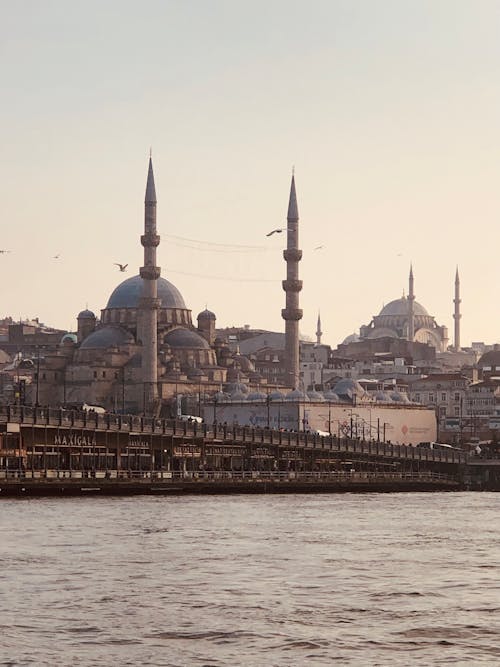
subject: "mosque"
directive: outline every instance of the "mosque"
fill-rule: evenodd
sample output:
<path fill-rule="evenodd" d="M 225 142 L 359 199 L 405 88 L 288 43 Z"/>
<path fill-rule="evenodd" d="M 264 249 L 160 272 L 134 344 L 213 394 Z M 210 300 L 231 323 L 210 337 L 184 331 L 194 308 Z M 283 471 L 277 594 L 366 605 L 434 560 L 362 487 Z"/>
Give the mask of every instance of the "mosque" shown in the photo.
<path fill-rule="evenodd" d="M 152 163 L 150 158 L 145 199 L 145 227 L 141 242 L 144 248 L 144 264 L 139 274 L 125 280 L 115 288 L 98 317 L 87 308 L 77 315 L 77 332 L 64 335 L 58 348 L 51 352 L 45 350 L 41 364 L 37 391 L 40 403 L 49 405 L 89 403 L 117 411 L 155 413 L 161 403 L 181 394 L 214 393 L 226 382 L 243 377 L 250 387 L 257 387 L 264 382 L 248 359 L 231 351 L 224 340 L 216 337 L 216 315 L 207 308 L 197 315 L 197 325 L 193 325 L 191 312 L 178 289 L 169 281 L 160 276 L 160 268 L 156 266 L 156 252 L 160 239 L 156 232 L 156 196 Z"/>
<path fill-rule="evenodd" d="M 443 352 L 447 351 L 449 344 L 448 330 L 446 326 L 438 325 L 436 321 L 421 304 L 415 301 L 413 268 L 410 267 L 408 296 L 403 296 L 386 304 L 379 313 L 373 317 L 369 324 L 361 326 L 359 335 L 353 334 L 343 341 L 343 345 L 382 338 L 401 339 L 414 343 L 420 343 L 434 348 L 436 352 Z M 455 282 L 455 310 L 454 314 L 455 326 L 453 351 L 460 351 L 460 281 L 457 267 Z"/>

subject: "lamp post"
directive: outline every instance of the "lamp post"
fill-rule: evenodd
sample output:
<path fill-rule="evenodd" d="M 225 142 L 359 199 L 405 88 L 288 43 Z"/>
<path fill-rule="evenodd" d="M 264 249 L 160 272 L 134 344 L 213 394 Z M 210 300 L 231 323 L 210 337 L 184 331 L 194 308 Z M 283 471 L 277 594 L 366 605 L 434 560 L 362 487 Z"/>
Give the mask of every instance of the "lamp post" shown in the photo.
<path fill-rule="evenodd" d="M 126 367 L 122 366 L 121 373 L 121 410 L 122 414 L 125 414 L 125 368 Z"/>
<path fill-rule="evenodd" d="M 267 412 L 267 427 L 269 430 L 270 426 L 270 395 L 268 391 L 266 398 Z"/>
<path fill-rule="evenodd" d="M 39 378 L 40 372 L 39 374 L 40 366 L 40 349 L 38 345 L 37 347 L 37 355 L 36 376 L 36 388 L 35 403 L 35 407 L 38 407 L 39 403 Z"/>
<path fill-rule="evenodd" d="M 217 394 L 214 394 L 213 397 L 213 424 L 216 425 L 217 423 L 217 411 L 216 413 L 217 405 Z"/>
<path fill-rule="evenodd" d="M 199 388 L 198 395 L 198 416 L 201 417 L 201 376 L 199 379 L 199 385 L 198 390 Z"/>
<path fill-rule="evenodd" d="M 328 407 L 328 427 L 330 437 L 332 435 L 331 428 L 331 403 L 329 400 Z"/>

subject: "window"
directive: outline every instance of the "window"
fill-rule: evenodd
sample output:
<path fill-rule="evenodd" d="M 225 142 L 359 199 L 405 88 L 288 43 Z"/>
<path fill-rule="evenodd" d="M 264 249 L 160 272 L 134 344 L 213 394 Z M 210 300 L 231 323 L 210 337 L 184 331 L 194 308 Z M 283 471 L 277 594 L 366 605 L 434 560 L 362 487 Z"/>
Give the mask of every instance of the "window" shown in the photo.
<path fill-rule="evenodd" d="M 446 401 L 446 392 L 441 392 L 441 401 Z"/>
<path fill-rule="evenodd" d="M 454 409 L 454 415 L 458 417 L 459 415 L 460 417 L 460 408 L 457 406 L 455 406 Z"/>
<path fill-rule="evenodd" d="M 97 371 L 94 371 L 93 373 L 93 377 L 96 378 L 97 378 Z"/>
<path fill-rule="evenodd" d="M 434 395 L 433 393 L 429 393 L 429 402 L 433 403 L 434 401 Z"/>
<path fill-rule="evenodd" d="M 446 415 L 446 408 L 444 407 L 440 407 L 440 415 L 441 417 L 445 417 Z"/>
<path fill-rule="evenodd" d="M 459 392 L 455 392 L 454 397 L 455 402 L 461 401 L 460 400 L 460 394 Z"/>
<path fill-rule="evenodd" d="M 106 371 L 103 371 L 102 373 L 102 377 L 105 378 L 106 376 Z"/>
<path fill-rule="evenodd" d="M 415 400 L 416 402 L 420 402 L 420 393 L 416 393 L 418 394 L 415 394 Z"/>

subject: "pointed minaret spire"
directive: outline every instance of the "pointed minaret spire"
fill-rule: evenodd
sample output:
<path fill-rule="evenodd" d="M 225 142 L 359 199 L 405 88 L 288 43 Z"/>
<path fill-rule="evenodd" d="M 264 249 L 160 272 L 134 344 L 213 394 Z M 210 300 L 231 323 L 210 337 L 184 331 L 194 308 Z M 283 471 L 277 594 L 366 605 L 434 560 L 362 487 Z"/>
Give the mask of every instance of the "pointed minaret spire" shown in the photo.
<path fill-rule="evenodd" d="M 290 193 L 288 210 L 287 219 L 288 221 L 292 220 L 298 222 L 299 218 L 297 202 L 295 184 L 294 173 L 292 173 L 291 188 Z"/>
<path fill-rule="evenodd" d="M 409 283 L 408 304 L 408 340 L 412 342 L 414 341 L 415 332 L 414 313 L 414 302 L 415 298 L 414 291 L 414 279 L 412 265 L 410 263 Z"/>
<path fill-rule="evenodd" d="M 454 350 L 458 352 L 461 348 L 460 339 L 460 318 L 461 320 L 460 305 L 461 301 L 460 296 L 460 281 L 459 276 L 458 265 L 456 269 L 455 284 L 454 313 L 453 317 L 454 319 Z"/>
<path fill-rule="evenodd" d="M 287 268 L 286 279 L 281 283 L 286 294 L 286 307 L 282 311 L 282 316 L 285 321 L 285 370 L 286 374 L 285 385 L 294 388 L 299 388 L 300 378 L 299 351 L 299 322 L 302 317 L 302 311 L 299 307 L 299 293 L 302 288 L 302 283 L 299 279 L 299 262 L 302 257 L 302 252 L 298 247 L 298 224 L 299 220 L 295 184 L 294 173 L 292 173 L 287 219 L 287 246 L 283 253 Z"/>
<path fill-rule="evenodd" d="M 158 396 L 157 378 L 158 374 L 157 358 L 158 352 L 157 329 L 158 309 L 161 303 L 157 297 L 157 282 L 161 272 L 160 267 L 156 266 L 156 250 L 161 238 L 157 235 L 156 218 L 156 197 L 152 161 L 150 155 L 145 198 L 145 210 L 144 233 L 141 237 L 141 243 L 144 249 L 144 265 L 140 269 L 140 275 L 142 279 L 142 295 L 139 301 L 140 325 L 137 336 L 142 344 L 143 409 L 145 414 L 150 416 L 155 413 Z"/>
<path fill-rule="evenodd" d="M 316 341 L 317 345 L 321 345 L 321 339 L 322 335 L 321 324 L 320 312 L 318 311 L 317 327 L 316 334 Z"/>
<path fill-rule="evenodd" d="M 156 196 L 154 178 L 152 162 L 152 159 L 150 155 L 149 162 L 149 167 L 148 172 L 146 189 L 145 198 L 145 203 L 152 203 L 156 204 L 157 200 L 156 201 Z"/>

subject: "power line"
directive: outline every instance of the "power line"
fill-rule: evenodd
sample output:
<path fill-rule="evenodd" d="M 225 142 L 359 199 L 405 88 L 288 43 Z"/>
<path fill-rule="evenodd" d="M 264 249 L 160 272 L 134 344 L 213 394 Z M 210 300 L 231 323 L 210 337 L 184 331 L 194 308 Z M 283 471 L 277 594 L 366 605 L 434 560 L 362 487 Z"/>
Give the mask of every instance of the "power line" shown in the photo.
<path fill-rule="evenodd" d="M 198 274 L 170 269 L 168 271 L 169 275 L 171 273 L 206 279 L 221 280 L 228 282 L 245 282 L 268 283 L 277 283 L 281 281 L 278 279 L 265 279 L 243 278 L 229 278 L 226 276 L 213 276 L 215 275 Z"/>
<path fill-rule="evenodd" d="M 245 245 L 237 244 L 228 244 L 209 241 L 199 240 L 182 237 L 176 235 L 162 234 L 167 238 L 183 242 L 183 243 L 177 245 L 184 245 L 192 249 L 205 250 L 210 250 L 216 252 L 264 252 L 275 251 L 275 248 L 270 246 Z M 206 246 L 205 248 L 201 246 Z"/>

